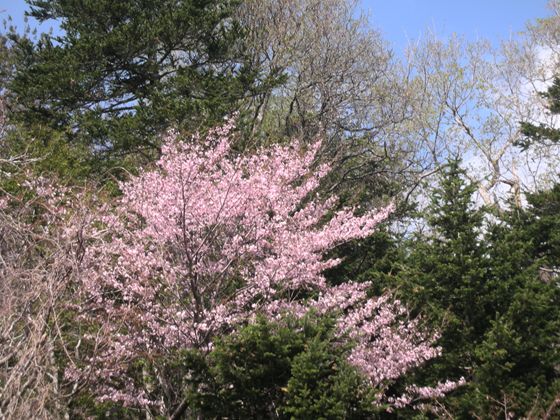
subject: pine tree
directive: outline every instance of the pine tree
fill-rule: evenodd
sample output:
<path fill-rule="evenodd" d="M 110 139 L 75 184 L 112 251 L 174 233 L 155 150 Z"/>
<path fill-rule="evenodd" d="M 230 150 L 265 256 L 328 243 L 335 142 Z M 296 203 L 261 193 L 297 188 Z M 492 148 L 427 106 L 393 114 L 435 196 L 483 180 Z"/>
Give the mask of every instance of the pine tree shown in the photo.
<path fill-rule="evenodd" d="M 17 55 L 16 75 L 9 85 L 12 122 L 18 122 L 31 131 L 28 135 L 59 148 L 73 149 L 64 154 L 79 160 L 88 160 L 88 152 L 105 159 L 111 158 L 122 164 L 122 157 L 133 152 L 152 160 L 159 145 L 158 136 L 168 128 L 188 129 L 193 132 L 202 126 L 210 126 L 236 109 L 238 101 L 256 91 L 257 69 L 249 62 L 243 50 L 243 30 L 232 16 L 238 4 L 237 0 L 162 0 L 129 0 L 119 1 L 97 0 L 69 1 L 59 0 L 28 0 L 31 7 L 29 14 L 40 22 L 51 20 L 60 24 L 60 33 L 42 34 L 37 43 L 28 37 L 11 34 Z"/>
<path fill-rule="evenodd" d="M 486 212 L 484 208 L 477 207 L 475 200 L 476 185 L 468 181 L 458 159 L 452 160 L 440 174 L 437 185 L 429 191 L 430 202 L 427 208 L 421 215 L 426 223 L 425 230 L 418 232 L 405 245 L 408 249 L 403 260 L 395 264 L 403 265 L 399 275 L 399 293 L 412 307 L 414 312 L 423 315 L 427 322 L 439 328 L 441 336 L 437 343 L 443 348 L 441 357 L 432 361 L 416 380 L 420 382 L 433 382 L 441 373 L 451 378 L 465 377 L 469 383 L 447 399 L 448 410 L 460 418 L 470 418 L 478 408 L 472 400 L 472 395 L 477 393 L 475 381 L 478 363 L 476 351 L 494 318 L 493 295 L 489 287 L 488 275 L 490 266 L 488 247 L 483 239 Z"/>

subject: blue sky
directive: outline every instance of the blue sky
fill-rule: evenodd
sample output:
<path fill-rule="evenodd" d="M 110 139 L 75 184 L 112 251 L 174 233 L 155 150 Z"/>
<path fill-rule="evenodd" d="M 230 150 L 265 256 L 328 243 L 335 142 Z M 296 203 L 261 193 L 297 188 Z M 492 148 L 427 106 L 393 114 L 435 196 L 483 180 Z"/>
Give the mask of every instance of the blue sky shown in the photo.
<path fill-rule="evenodd" d="M 24 13 L 27 8 L 27 3 L 23 0 L 0 0 L 0 21 L 7 20 L 8 16 L 11 16 L 12 20 L 10 23 L 16 26 L 18 30 L 22 31 L 24 27 Z M 53 25 L 50 23 L 41 25 L 40 29 L 45 32 L 49 30 Z M 37 21 L 32 21 L 29 25 L 33 28 L 37 26 Z"/>
<path fill-rule="evenodd" d="M 549 11 L 546 6 L 547 0 L 361 0 L 361 7 L 369 13 L 370 21 L 384 36 L 398 52 L 402 51 L 409 41 L 417 38 L 420 33 L 427 28 L 435 30 L 437 34 L 443 36 L 455 33 L 471 40 L 485 38 L 497 43 L 524 29 L 528 21 L 549 15 Z"/>
<path fill-rule="evenodd" d="M 436 33 L 443 36 L 456 33 L 472 40 L 479 38 L 487 38 L 496 43 L 524 29 L 526 22 L 547 15 L 546 0 L 384 0 L 360 0 L 360 6 L 369 14 L 372 25 L 381 31 L 384 36 L 397 52 L 401 52 L 409 40 L 413 40 L 426 28 L 434 29 Z M 21 29 L 23 25 L 23 13 L 26 7 L 24 0 L 0 0 L 0 11 L 4 11 L 0 16 L 5 18 L 8 14 L 12 15 L 15 24 Z M 48 30 L 51 25 L 47 25 L 43 30 Z"/>

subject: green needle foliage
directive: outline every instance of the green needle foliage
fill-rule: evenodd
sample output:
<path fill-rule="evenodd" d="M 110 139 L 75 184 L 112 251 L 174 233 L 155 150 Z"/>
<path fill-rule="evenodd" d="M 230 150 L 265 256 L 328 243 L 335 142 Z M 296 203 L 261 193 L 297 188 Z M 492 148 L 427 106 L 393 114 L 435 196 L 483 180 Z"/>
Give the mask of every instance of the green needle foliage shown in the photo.
<path fill-rule="evenodd" d="M 433 325 L 439 325 L 442 333 L 439 343 L 443 351 L 442 357 L 433 362 L 420 380 L 431 381 L 438 377 L 466 377 L 469 383 L 446 401 L 450 409 L 459 419 L 477 417 L 494 418 L 510 414 L 516 417 L 538 412 L 553 400 L 558 389 L 560 306 L 560 289 L 558 285 L 558 265 L 560 251 L 560 187 L 528 197 L 529 205 L 525 210 L 511 205 L 511 210 L 498 216 L 491 214 L 488 209 L 475 207 L 475 186 L 467 181 L 459 161 L 452 161 L 431 193 L 431 203 L 424 215 L 428 229 L 407 244 L 408 249 L 399 275 L 400 295 Z"/>
<path fill-rule="evenodd" d="M 158 137 L 169 128 L 194 130 L 215 125 L 223 116 L 234 111 L 242 99 L 257 92 L 258 72 L 245 54 L 243 44 L 244 31 L 232 16 L 239 2 L 235 0 L 125 0 L 121 1 L 99 0 L 29 0 L 31 16 L 42 22 L 52 20 L 60 26 L 60 31 L 41 35 L 37 42 L 28 37 L 11 34 L 17 59 L 15 77 L 8 87 L 13 121 L 19 123 L 29 131 L 24 136 L 37 138 L 45 148 L 44 154 L 52 154 L 48 145 L 54 139 L 70 145 L 67 152 L 85 162 L 84 146 L 95 159 L 94 171 L 102 160 L 119 164 L 132 153 L 149 160 L 157 153 Z"/>
<path fill-rule="evenodd" d="M 410 279 L 411 283 L 403 292 L 414 304 L 417 311 L 426 314 L 429 319 L 444 330 L 440 343 L 444 349 L 443 356 L 436 364 L 445 374 L 457 377 L 464 375 L 472 365 L 472 348 L 481 338 L 488 325 L 487 310 L 489 306 L 486 279 L 488 263 L 485 257 L 486 247 L 484 243 L 479 241 L 484 217 L 483 211 L 474 207 L 473 197 L 476 187 L 464 181 L 464 172 L 460 167 L 458 161 L 452 161 L 442 175 L 439 186 L 430 192 L 431 202 L 426 213 L 428 232 L 420 235 L 413 243 L 406 270 L 402 273 L 403 279 Z"/>
<path fill-rule="evenodd" d="M 352 419 L 372 418 L 374 414 L 374 392 L 361 375 L 346 360 L 348 348 L 340 345 L 333 334 L 333 322 L 327 318 L 320 319 L 314 316 L 308 316 L 300 320 L 287 318 L 279 322 L 274 322 L 261 318 L 256 323 L 243 328 L 234 335 L 218 340 L 212 352 L 206 359 L 192 355 L 188 358 L 187 364 L 192 371 L 188 393 L 189 405 L 201 418 L 225 418 L 241 419 L 256 418 L 335 419 L 347 418 Z"/>
<path fill-rule="evenodd" d="M 557 144 L 560 140 L 560 130 L 541 123 L 537 125 L 527 122 L 521 122 L 521 130 L 525 137 L 525 138 L 516 143 L 524 149 L 528 148 L 535 143 L 542 143 L 549 141 Z M 541 94 L 548 102 L 548 110 L 553 114 L 560 114 L 560 78 L 556 77 L 547 91 Z"/>
<path fill-rule="evenodd" d="M 518 415 L 531 411 L 541 410 L 554 399 L 558 390 L 559 341 L 560 313 L 560 292 L 557 272 L 560 255 L 557 238 L 560 233 L 560 220 L 558 211 L 560 202 L 560 189 L 556 186 L 551 190 L 528 195 L 528 206 L 523 209 L 513 207 L 488 229 L 487 240 L 490 245 L 489 256 L 492 263 L 489 279 L 492 299 L 495 304 L 495 316 L 481 344 L 477 349 L 478 367 L 476 375 L 480 393 L 490 396 L 496 402 L 509 405 L 512 412 Z"/>

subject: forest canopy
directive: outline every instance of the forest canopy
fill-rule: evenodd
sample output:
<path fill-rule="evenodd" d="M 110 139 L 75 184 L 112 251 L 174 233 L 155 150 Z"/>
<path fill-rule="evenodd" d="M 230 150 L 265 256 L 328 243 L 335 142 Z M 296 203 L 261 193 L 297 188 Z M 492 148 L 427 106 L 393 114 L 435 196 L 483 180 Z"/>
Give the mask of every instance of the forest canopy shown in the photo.
<path fill-rule="evenodd" d="M 352 0 L 133 0 L 113 1 L 26 0 L 30 27 L 24 30 L 7 25 L 0 35 L 0 418 L 120 418 L 173 419 L 228 418 L 355 419 L 388 418 L 442 419 L 499 418 L 553 419 L 560 416 L 560 187 L 558 183 L 560 90 L 560 1 L 550 1 L 550 14 L 528 24 L 525 30 L 498 45 L 427 32 L 400 55 Z M 38 33 L 42 23 L 55 24 L 56 30 Z"/>

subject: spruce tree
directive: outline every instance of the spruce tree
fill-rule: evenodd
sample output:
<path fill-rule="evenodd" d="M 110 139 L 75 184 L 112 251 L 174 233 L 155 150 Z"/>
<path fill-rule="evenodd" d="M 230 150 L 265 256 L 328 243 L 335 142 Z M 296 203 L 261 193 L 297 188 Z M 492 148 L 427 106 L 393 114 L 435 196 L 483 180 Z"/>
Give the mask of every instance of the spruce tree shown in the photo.
<path fill-rule="evenodd" d="M 489 256 L 491 260 L 491 287 L 496 316 L 477 351 L 479 362 L 476 379 L 481 393 L 500 401 L 509 400 L 511 412 L 521 416 L 530 410 L 541 410 L 556 397 L 558 390 L 559 341 L 560 319 L 560 292 L 557 272 L 560 259 L 560 185 L 549 190 L 527 195 L 528 206 L 524 209 L 514 206 L 490 227 L 486 239 L 489 244 Z"/>
<path fill-rule="evenodd" d="M 543 123 L 535 124 L 525 121 L 521 123 L 521 131 L 525 137 L 516 143 L 524 149 L 528 148 L 535 143 L 543 143 L 549 141 L 553 143 L 558 143 L 560 140 L 560 130 Z M 553 83 L 546 92 L 541 93 L 541 96 L 548 101 L 548 109 L 550 113 L 556 115 L 560 113 L 560 78 L 555 76 Z"/>
<path fill-rule="evenodd" d="M 419 383 L 432 383 L 442 376 L 454 379 L 465 377 L 469 383 L 447 398 L 447 409 L 459 418 L 471 418 L 473 413 L 480 412 L 472 397 L 476 392 L 477 350 L 494 318 L 493 297 L 488 279 L 490 264 L 487 244 L 482 238 L 485 229 L 486 209 L 477 206 L 475 199 L 476 185 L 468 181 L 459 160 L 451 160 L 440 174 L 437 184 L 429 190 L 430 203 L 420 215 L 425 223 L 425 227 L 404 244 L 407 249 L 402 260 L 394 264 L 402 266 L 398 276 L 398 293 L 411 307 L 414 314 L 420 314 L 432 328 L 438 329 L 441 335 L 437 343 L 443 348 L 441 357 L 432 361 L 426 369 L 413 380 Z"/>
<path fill-rule="evenodd" d="M 520 208 L 511 203 L 508 212 L 497 215 L 484 208 L 477 208 L 474 201 L 475 185 L 468 182 L 457 161 L 452 161 L 443 173 L 438 184 L 431 192 L 431 202 L 424 216 L 428 228 L 407 244 L 404 261 L 394 263 L 401 264 L 399 293 L 414 309 L 441 328 L 442 357 L 434 361 L 420 380 L 432 381 L 437 376 L 452 377 L 465 376 L 469 384 L 447 400 L 448 408 L 457 418 L 519 416 L 542 411 L 556 396 L 558 387 L 560 300 L 557 269 L 560 258 L 560 188 L 528 196 L 528 208 Z"/>
<path fill-rule="evenodd" d="M 426 212 L 427 232 L 417 235 L 411 244 L 412 250 L 406 263 L 407 268 L 401 274 L 404 285 L 404 294 L 414 305 L 415 309 L 441 328 L 442 334 L 439 343 L 443 348 L 443 356 L 435 363 L 438 370 L 442 370 L 453 377 L 468 375 L 473 366 L 473 347 L 481 338 L 489 322 L 486 316 L 486 310 L 488 306 L 486 284 L 487 262 L 485 257 L 486 249 L 485 245 L 479 241 L 484 217 L 483 210 L 475 208 L 473 195 L 476 190 L 476 185 L 467 182 L 459 161 L 455 160 L 450 162 L 441 175 L 438 186 L 430 192 L 431 201 Z"/>

